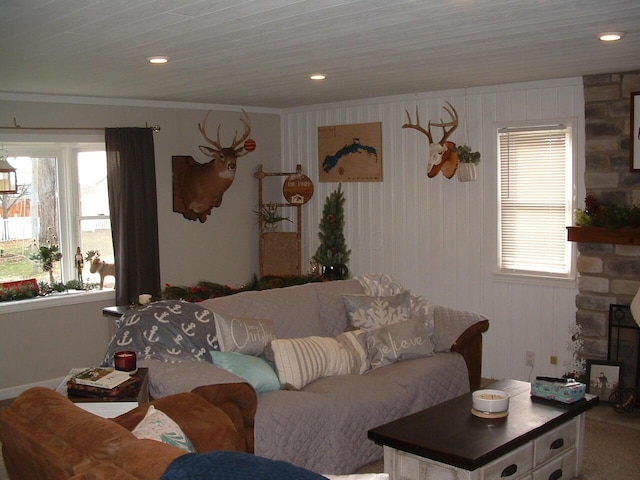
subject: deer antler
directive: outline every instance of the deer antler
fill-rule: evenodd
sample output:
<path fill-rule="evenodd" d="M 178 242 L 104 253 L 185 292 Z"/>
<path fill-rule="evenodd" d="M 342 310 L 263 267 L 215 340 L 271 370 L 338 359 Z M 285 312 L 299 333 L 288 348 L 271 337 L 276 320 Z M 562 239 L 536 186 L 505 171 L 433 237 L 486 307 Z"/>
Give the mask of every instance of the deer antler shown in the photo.
<path fill-rule="evenodd" d="M 446 102 L 447 106 L 442 107 L 447 111 L 451 117 L 453 121 L 445 123 L 440 120 L 440 123 L 435 123 L 429 122 L 429 130 L 432 125 L 438 127 L 442 127 L 443 131 L 443 136 L 439 143 L 440 145 L 444 145 L 446 141 L 449 137 L 456 129 L 458 125 L 458 116 L 457 112 L 453 106 L 448 102 Z M 447 131 L 446 127 L 453 127 Z M 428 138 L 431 140 L 431 137 Z"/>
<path fill-rule="evenodd" d="M 246 112 L 242 108 L 242 114 L 240 119 L 244 126 L 244 132 L 241 138 L 237 140 L 237 129 L 235 132 L 231 147 L 232 149 L 236 150 L 237 156 L 242 156 L 250 152 L 247 151 L 242 151 L 245 149 L 243 147 L 237 148 L 236 147 L 244 142 L 249 136 L 251 132 L 251 127 L 250 120 Z"/>
<path fill-rule="evenodd" d="M 416 124 L 412 124 L 410 115 L 406 109 L 405 111 L 407 116 L 408 122 L 403 125 L 402 124 L 402 128 L 410 128 L 415 129 L 421 132 L 427 136 L 431 145 L 433 142 L 432 136 L 430 130 L 431 121 L 429 124 L 429 129 L 425 130 L 420 124 L 419 114 L 417 106 L 416 108 Z"/>
<path fill-rule="evenodd" d="M 212 111 L 208 111 L 204 119 L 202 124 L 198 123 L 198 128 L 205 140 L 205 141 L 217 148 L 217 152 L 220 152 L 223 148 L 220 142 L 220 124 L 218 125 L 217 134 L 217 140 L 215 141 L 209 138 L 206 132 L 206 124 L 209 115 Z"/>
<path fill-rule="evenodd" d="M 243 151 L 243 147 L 236 148 L 248 138 L 251 132 L 251 126 L 249 118 L 246 112 L 242 108 L 242 114 L 240 119 L 244 126 L 244 133 L 240 139 L 237 138 L 238 134 L 237 130 L 235 131 L 233 140 L 230 149 L 235 150 L 236 154 L 236 157 L 242 156 L 248 153 L 247 151 Z M 223 149 L 220 139 L 220 134 L 221 124 L 218 124 L 217 133 L 217 138 L 214 142 L 206 133 L 206 122 L 211 111 L 208 111 L 205 117 L 202 124 L 198 123 L 198 128 L 204 138 L 207 142 L 215 147 L 217 153 L 220 153 Z"/>

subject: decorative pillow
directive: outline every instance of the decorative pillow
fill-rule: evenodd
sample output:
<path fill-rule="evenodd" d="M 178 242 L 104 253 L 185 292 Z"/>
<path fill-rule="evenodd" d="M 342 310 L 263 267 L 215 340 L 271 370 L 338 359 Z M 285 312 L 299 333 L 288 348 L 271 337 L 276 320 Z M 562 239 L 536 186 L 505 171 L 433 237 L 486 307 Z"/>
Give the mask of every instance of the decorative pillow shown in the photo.
<path fill-rule="evenodd" d="M 296 389 L 300 389 L 313 381 L 326 376 L 364 373 L 367 367 L 366 356 L 363 346 L 358 339 L 358 332 L 347 332 L 335 338 L 313 336 L 295 339 L 276 339 L 265 350 L 265 354 L 272 359 L 281 384 L 290 386 Z"/>
<path fill-rule="evenodd" d="M 151 405 L 142 421 L 132 431 L 133 435 L 140 439 L 149 439 L 162 442 L 192 453 L 196 451 L 191 442 L 178 425 L 168 416 L 165 413 Z"/>
<path fill-rule="evenodd" d="M 398 294 L 389 296 L 347 295 L 342 295 L 343 302 L 351 325 L 364 330 L 369 330 L 404 321 L 409 320 L 410 293 L 407 289 Z"/>
<path fill-rule="evenodd" d="M 228 371 L 246 380 L 257 391 L 261 393 L 280 389 L 280 383 L 278 377 L 268 361 L 263 358 L 254 356 L 246 355 L 236 352 L 229 352 L 211 351 L 212 360 L 215 365 Z"/>
<path fill-rule="evenodd" d="M 234 351 L 250 355 L 261 355 L 265 346 L 275 339 L 274 326 L 272 320 L 243 318 L 230 315 L 222 315 L 218 313 L 214 313 L 215 322 L 218 339 L 221 351 L 229 352 Z"/>
<path fill-rule="evenodd" d="M 363 332 L 362 336 L 367 349 L 369 363 L 372 370 L 398 361 L 429 356 L 433 355 L 433 347 L 429 336 L 427 327 L 422 319 L 411 319 L 406 321 L 390 325 L 373 330 Z"/>

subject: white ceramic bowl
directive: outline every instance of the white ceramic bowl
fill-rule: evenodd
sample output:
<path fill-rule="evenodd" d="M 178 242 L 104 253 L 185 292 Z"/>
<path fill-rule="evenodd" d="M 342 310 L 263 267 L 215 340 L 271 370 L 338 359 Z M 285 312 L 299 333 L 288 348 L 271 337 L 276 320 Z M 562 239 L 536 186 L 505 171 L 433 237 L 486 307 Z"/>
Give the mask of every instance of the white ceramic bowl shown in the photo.
<path fill-rule="evenodd" d="M 484 389 L 473 392 L 472 396 L 473 408 L 479 412 L 488 413 L 498 413 L 507 411 L 509 406 L 509 393 L 500 390 Z"/>

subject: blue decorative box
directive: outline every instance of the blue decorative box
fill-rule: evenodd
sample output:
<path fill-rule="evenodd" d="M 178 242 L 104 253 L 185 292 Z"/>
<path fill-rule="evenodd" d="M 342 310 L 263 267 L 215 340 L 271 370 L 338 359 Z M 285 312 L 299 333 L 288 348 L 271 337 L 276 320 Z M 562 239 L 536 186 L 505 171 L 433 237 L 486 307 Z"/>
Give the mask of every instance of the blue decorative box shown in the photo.
<path fill-rule="evenodd" d="M 543 398 L 569 404 L 584 398 L 586 391 L 586 385 L 579 382 L 570 380 L 565 382 L 559 381 L 535 380 L 531 386 L 531 395 L 536 397 Z"/>

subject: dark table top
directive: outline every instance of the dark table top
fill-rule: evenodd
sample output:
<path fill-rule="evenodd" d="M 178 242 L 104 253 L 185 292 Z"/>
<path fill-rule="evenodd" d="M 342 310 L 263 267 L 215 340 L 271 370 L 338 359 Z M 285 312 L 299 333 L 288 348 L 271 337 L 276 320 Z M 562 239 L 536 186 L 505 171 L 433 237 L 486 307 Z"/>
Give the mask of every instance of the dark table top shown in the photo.
<path fill-rule="evenodd" d="M 104 307 L 102 311 L 103 315 L 106 316 L 119 318 L 132 307 L 128 305 L 121 305 L 119 306 L 114 306 Z"/>
<path fill-rule="evenodd" d="M 468 393 L 430 408 L 375 428 L 368 432 L 368 437 L 376 443 L 468 470 L 474 470 L 507 453 L 593 407 L 597 404 L 597 396 L 589 395 L 584 399 L 569 405 L 552 401 L 530 397 L 530 383 L 513 380 L 501 380 L 486 387 L 506 391 L 511 395 L 508 416 L 498 419 L 479 418 L 472 414 L 472 394 Z"/>

